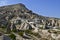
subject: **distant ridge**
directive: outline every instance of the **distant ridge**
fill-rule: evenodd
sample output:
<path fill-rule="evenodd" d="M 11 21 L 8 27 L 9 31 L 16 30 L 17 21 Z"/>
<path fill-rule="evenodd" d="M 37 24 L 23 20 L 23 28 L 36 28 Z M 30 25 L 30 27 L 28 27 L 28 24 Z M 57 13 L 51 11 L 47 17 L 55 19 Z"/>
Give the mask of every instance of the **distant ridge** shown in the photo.
<path fill-rule="evenodd" d="M 43 17 L 47 19 L 51 19 L 49 18 L 55 19 L 59 19 L 60 21 L 60 18 L 50 17 L 43 16 L 41 15 L 36 14 L 38 13 L 33 13 L 32 11 L 27 8 L 26 7 L 24 4 L 21 3 L 10 5 L 3 6 L 0 6 L 0 11 L 4 11 L 2 10 L 6 11 L 11 10 L 9 11 L 14 10 L 16 10 L 21 9 L 19 10 L 28 11 L 26 12 L 31 11 L 31 14 L 32 12 L 35 16 L 36 15 L 40 17 Z"/>

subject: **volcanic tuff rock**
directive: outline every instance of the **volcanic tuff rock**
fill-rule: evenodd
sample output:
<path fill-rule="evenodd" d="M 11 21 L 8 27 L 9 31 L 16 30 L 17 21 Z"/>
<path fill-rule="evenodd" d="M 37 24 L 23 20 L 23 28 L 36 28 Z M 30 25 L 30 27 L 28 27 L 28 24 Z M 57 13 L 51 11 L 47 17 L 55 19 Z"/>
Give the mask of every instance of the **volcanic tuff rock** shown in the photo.
<path fill-rule="evenodd" d="M 47 37 L 51 39 L 52 39 L 51 36 L 51 34 L 50 30 L 49 31 L 45 29 L 48 29 L 60 29 L 60 18 L 47 17 L 40 15 L 39 15 L 28 9 L 27 9 L 25 5 L 21 3 L 17 4 L 5 6 L 0 7 L 0 32 L 4 33 L 6 35 L 5 33 L 7 32 L 7 33 L 11 33 L 9 32 L 13 31 L 12 34 L 13 32 L 12 36 L 13 34 L 17 37 L 15 38 L 20 40 L 20 38 L 22 39 L 27 38 L 29 40 L 29 39 L 34 40 L 38 40 L 36 39 L 40 40 L 41 39 L 42 40 L 48 38 Z M 15 33 L 15 32 L 19 33 L 19 32 L 22 32 L 22 34 L 20 33 L 20 35 L 24 37 L 21 37 L 19 35 Z M 58 38 L 60 38 L 59 35 Z M 50 34 L 50 37 L 47 36 L 49 36 Z M 10 34 L 6 34 L 8 35 Z M 31 33 L 31 31 L 32 31 L 32 32 Z M 9 36 L 9 37 L 10 37 L 11 36 Z M 26 36 L 26 37 L 25 38 L 25 36 Z M 53 36 L 53 38 L 54 38 L 54 37 Z M 49 39 L 47 39 L 47 40 L 48 40 Z"/>
<path fill-rule="evenodd" d="M 17 4 L 5 6 L 0 7 L 0 19 L 4 21 L 4 23 L 6 18 L 6 20 L 9 19 L 9 20 L 13 18 L 13 17 L 17 17 L 18 16 L 23 19 L 27 19 L 29 21 L 37 20 L 34 22 L 39 21 L 40 24 L 40 22 L 44 22 L 44 24 L 48 24 L 46 25 L 51 24 L 51 26 L 55 26 L 54 25 L 58 24 L 59 27 L 60 25 L 60 19 L 59 18 L 47 17 L 40 15 L 37 14 L 28 9 L 27 9 L 25 5 L 21 3 Z M 41 23 L 41 24 L 42 24 L 43 23 Z M 55 23 L 56 23 L 57 24 L 55 24 Z"/>

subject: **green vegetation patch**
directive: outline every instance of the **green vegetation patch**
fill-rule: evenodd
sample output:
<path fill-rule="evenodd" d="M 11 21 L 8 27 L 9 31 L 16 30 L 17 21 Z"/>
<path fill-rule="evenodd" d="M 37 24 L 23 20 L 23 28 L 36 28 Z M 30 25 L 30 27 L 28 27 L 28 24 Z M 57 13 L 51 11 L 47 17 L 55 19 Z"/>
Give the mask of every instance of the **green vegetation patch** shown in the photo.
<path fill-rule="evenodd" d="M 18 34 L 21 36 L 23 36 L 23 33 L 25 32 L 19 32 Z"/>
<path fill-rule="evenodd" d="M 11 33 L 9 36 L 12 40 L 16 40 L 16 36 L 15 35 Z"/>
<path fill-rule="evenodd" d="M 33 33 L 32 30 L 23 30 L 17 33 L 21 36 L 23 36 L 24 33 L 27 33 L 38 37 L 38 38 L 42 37 L 37 33 Z"/>

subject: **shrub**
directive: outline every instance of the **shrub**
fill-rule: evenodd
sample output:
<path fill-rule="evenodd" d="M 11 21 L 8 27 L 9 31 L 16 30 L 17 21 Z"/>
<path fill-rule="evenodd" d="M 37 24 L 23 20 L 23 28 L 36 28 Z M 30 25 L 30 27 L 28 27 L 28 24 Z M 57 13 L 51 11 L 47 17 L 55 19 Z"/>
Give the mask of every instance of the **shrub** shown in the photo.
<path fill-rule="evenodd" d="M 14 34 L 10 34 L 9 36 L 12 40 L 16 40 L 16 36 Z"/>
<path fill-rule="evenodd" d="M 34 33 L 30 30 L 25 30 L 26 33 L 39 37 L 41 37 L 38 33 Z"/>
<path fill-rule="evenodd" d="M 48 30 L 49 33 L 51 33 L 51 30 Z"/>
<path fill-rule="evenodd" d="M 23 36 L 23 33 L 25 32 L 19 32 L 18 34 L 21 36 Z"/>

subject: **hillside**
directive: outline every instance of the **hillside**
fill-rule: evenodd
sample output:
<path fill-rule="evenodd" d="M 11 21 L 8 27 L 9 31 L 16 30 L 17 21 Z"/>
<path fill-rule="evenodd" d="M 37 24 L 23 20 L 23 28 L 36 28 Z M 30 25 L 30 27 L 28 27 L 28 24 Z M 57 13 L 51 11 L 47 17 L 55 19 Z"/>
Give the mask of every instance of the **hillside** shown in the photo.
<path fill-rule="evenodd" d="M 60 29 L 60 18 L 54 18 L 54 17 L 46 17 L 46 16 L 38 15 L 38 14 L 33 12 L 32 10 L 30 10 L 28 8 L 26 8 L 26 6 L 23 4 L 22 3 L 19 3 L 19 4 L 7 5 L 7 6 L 2 6 L 2 7 L 0 7 L 0 33 L 1 33 L 1 35 L 3 35 L 5 37 L 5 36 L 8 36 L 8 39 L 17 40 L 19 39 L 19 40 L 23 40 L 24 38 L 26 40 L 28 39 L 28 40 L 48 40 L 51 39 L 52 40 L 60 38 L 59 36 L 56 36 L 56 32 L 57 34 L 60 35 L 59 33 L 60 33 L 60 30 L 59 29 Z M 53 33 L 56 36 L 56 38 L 53 37 Z M 57 31 L 53 29 L 57 29 Z M 15 38 L 15 37 L 17 37 Z M 57 32 L 58 31 L 58 32 Z M 1 37 L 1 36 L 0 36 Z M 48 38 L 47 38 L 48 37 Z M 58 38 L 57 38 L 58 37 Z"/>

